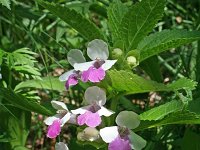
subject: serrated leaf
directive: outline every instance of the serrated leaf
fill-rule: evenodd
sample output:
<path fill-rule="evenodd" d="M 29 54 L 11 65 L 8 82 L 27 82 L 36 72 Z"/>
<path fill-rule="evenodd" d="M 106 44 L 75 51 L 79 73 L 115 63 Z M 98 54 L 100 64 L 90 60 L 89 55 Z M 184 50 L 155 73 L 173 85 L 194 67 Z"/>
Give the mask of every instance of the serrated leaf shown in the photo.
<path fill-rule="evenodd" d="M 62 92 L 62 91 L 66 90 L 65 87 L 64 82 L 59 81 L 59 79 L 54 77 L 43 77 L 45 78 L 41 78 L 41 80 L 37 79 L 33 80 L 28 80 L 20 83 L 16 86 L 14 90 L 17 91 L 24 88 L 34 88 L 43 89 L 54 90 Z"/>
<path fill-rule="evenodd" d="M 192 42 L 200 39 L 200 31 L 193 31 L 179 30 L 175 29 L 177 30 L 166 30 L 159 32 L 158 32 L 147 37 L 139 43 L 137 49 L 140 50 L 140 62 L 152 56 L 160 53 L 169 49 L 178 47 L 185 44 L 190 43 Z"/>
<path fill-rule="evenodd" d="M 130 72 L 124 71 L 121 70 L 121 71 L 112 70 L 108 72 L 108 74 L 110 78 L 112 86 L 113 89 L 126 95 L 139 93 L 143 93 L 153 91 L 174 91 L 182 89 L 194 89 L 196 85 L 196 82 L 193 81 L 185 78 L 180 79 L 176 81 L 171 84 L 166 85 L 161 83 L 157 83 L 157 82 L 151 80 L 147 80 L 137 75 Z"/>
<path fill-rule="evenodd" d="M 101 31 L 91 22 L 85 18 L 80 14 L 74 10 L 67 7 L 62 6 L 58 4 L 52 3 L 47 2 L 42 0 L 37 0 L 38 3 L 42 6 L 47 9 L 53 14 L 60 18 L 65 22 L 70 25 L 70 26 L 76 30 L 86 39 L 90 41 L 90 40 L 97 39 L 97 38 L 105 40 L 105 38 Z"/>
<path fill-rule="evenodd" d="M 173 112 L 181 110 L 183 107 L 184 106 L 182 102 L 177 100 L 172 100 L 174 101 L 171 101 L 157 107 L 155 107 L 147 111 L 142 113 L 141 115 L 140 113 L 140 119 L 143 120 L 150 120 L 148 121 L 155 120 L 159 120 L 163 118 L 167 115 Z"/>
<path fill-rule="evenodd" d="M 35 101 L 29 100 L 22 96 L 22 95 L 14 93 L 15 92 L 10 89 L 2 87 L 0 87 L 1 88 L 0 93 L 1 97 L 2 95 L 4 99 L 10 103 L 14 105 L 14 106 L 27 111 L 31 111 L 42 114 L 47 115 L 52 115 L 52 112 L 47 109 L 46 108 Z"/>
<path fill-rule="evenodd" d="M 121 32 L 122 38 L 125 43 L 126 50 L 128 51 L 134 49 L 136 49 L 138 44 L 148 33 L 152 31 L 155 25 L 160 18 L 161 18 L 164 11 L 165 3 L 167 1 L 163 0 L 141 0 L 143 1 L 139 2 L 129 9 L 129 10 L 125 15 L 120 26 L 121 26 Z"/>
<path fill-rule="evenodd" d="M 139 127 L 134 130 L 137 131 L 138 131 L 151 128 L 157 127 L 165 125 L 174 124 L 200 124 L 200 115 L 195 115 L 197 114 L 187 111 L 179 111 L 177 112 L 171 113 L 167 116 L 164 118 L 160 120 L 154 121 L 141 121 L 141 123 Z"/>
<path fill-rule="evenodd" d="M 4 6 L 8 8 L 10 10 L 11 10 L 10 5 L 11 4 L 10 0 L 0 0 L 0 3 Z"/>
<path fill-rule="evenodd" d="M 108 11 L 108 21 L 112 36 L 112 37 L 114 41 L 120 40 L 120 25 L 122 20 L 124 16 L 128 10 L 128 7 L 125 5 L 119 0 L 116 0 L 109 6 Z"/>

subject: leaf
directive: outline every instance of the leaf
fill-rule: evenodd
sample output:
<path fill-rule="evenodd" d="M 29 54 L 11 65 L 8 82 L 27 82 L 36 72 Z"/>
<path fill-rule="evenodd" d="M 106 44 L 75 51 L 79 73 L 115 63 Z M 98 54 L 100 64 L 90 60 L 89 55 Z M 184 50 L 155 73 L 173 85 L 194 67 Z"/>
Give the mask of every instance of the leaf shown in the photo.
<path fill-rule="evenodd" d="M 37 0 L 38 3 L 42 6 L 47 9 L 53 14 L 60 18 L 65 22 L 70 25 L 70 26 L 76 30 L 86 39 L 90 41 L 90 40 L 97 39 L 97 38 L 105 40 L 105 38 L 101 31 L 91 22 L 85 18 L 80 14 L 78 13 L 74 10 L 67 7 L 61 6 L 62 5 L 46 2 L 42 0 Z"/>
<path fill-rule="evenodd" d="M 108 14 L 108 23 L 111 31 L 112 37 L 114 41 L 120 40 L 120 25 L 122 20 L 124 16 L 128 10 L 128 8 L 125 4 L 124 6 L 123 3 L 119 0 L 115 0 L 109 7 L 107 12 Z"/>
<path fill-rule="evenodd" d="M 190 43 L 192 42 L 200 39 L 200 31 L 194 31 L 180 30 L 174 29 L 176 30 L 164 30 L 160 32 L 158 32 L 147 37 L 139 43 L 137 49 L 140 50 L 140 62 L 152 56 L 160 53 L 169 49 L 178 47 L 185 44 Z"/>
<path fill-rule="evenodd" d="M 174 101 L 171 101 L 157 107 L 155 107 L 141 114 L 140 115 L 140 119 L 143 120 L 150 120 L 148 121 L 155 120 L 159 120 L 163 118 L 167 115 L 173 112 L 179 111 L 184 108 L 182 107 L 184 106 L 182 102 L 177 100 L 172 100 Z"/>
<path fill-rule="evenodd" d="M 165 3 L 167 1 L 163 0 L 141 0 L 143 1 L 137 3 L 132 7 L 129 10 L 125 15 L 122 21 L 120 26 L 121 28 L 121 34 L 122 38 L 125 43 L 126 50 L 128 51 L 134 49 L 136 49 L 138 44 L 148 33 L 152 31 L 155 25 L 160 18 L 161 20 L 162 15 L 164 11 Z"/>
<path fill-rule="evenodd" d="M 47 115 L 52 115 L 52 112 L 47 109 L 46 108 L 35 101 L 32 101 L 27 99 L 21 95 L 19 94 L 14 93 L 13 91 L 7 88 L 1 87 L 0 88 L 1 88 L 0 93 L 0 95 L 2 95 L 4 99 L 14 105 L 14 106 L 27 111 L 31 111 L 42 114 Z"/>
<path fill-rule="evenodd" d="M 193 132 L 188 129 L 187 129 L 184 134 L 184 136 L 181 143 L 181 149 L 184 150 L 190 150 L 188 149 L 194 150 L 198 150 L 200 149 L 200 145 L 199 140 L 200 142 L 200 138 L 199 134 Z"/>
<path fill-rule="evenodd" d="M 37 79 L 33 80 L 28 80 L 20 83 L 16 86 L 14 90 L 16 91 L 20 90 L 24 88 L 34 88 L 43 89 L 54 90 L 59 91 L 61 92 L 65 90 L 65 87 L 64 82 L 60 82 L 58 78 L 52 77 L 43 77 L 45 78 L 41 78 L 41 80 Z"/>
<path fill-rule="evenodd" d="M 166 85 L 163 85 L 165 84 L 154 82 L 156 81 L 147 80 L 135 74 L 130 73 L 132 72 L 122 71 L 122 70 L 120 71 L 112 70 L 108 72 L 111 82 L 111 86 L 113 89 L 126 95 L 139 93 L 143 93 L 153 91 L 174 91 L 182 89 L 189 89 L 191 90 L 195 88 L 196 84 L 197 83 L 193 81 L 185 78 L 182 78 L 170 84 Z"/>
<path fill-rule="evenodd" d="M 25 149 L 26 140 L 29 133 L 31 122 L 31 113 L 26 111 L 22 111 L 22 110 L 11 106 L 7 106 L 8 110 L 9 111 L 5 111 L 1 109 L 0 112 L 1 117 L 0 128 L 7 132 L 8 134 L 8 136 L 12 139 L 8 142 L 10 143 L 4 143 L 3 146 L 5 149 L 17 149 L 18 147 L 22 147 Z"/>
<path fill-rule="evenodd" d="M 0 0 L 0 3 L 4 6 L 8 8 L 10 10 L 11 10 L 10 5 L 11 4 L 10 0 Z"/>
<path fill-rule="evenodd" d="M 162 82 L 163 80 L 162 74 L 161 74 L 159 62 L 157 56 L 153 56 L 140 63 L 140 67 L 149 75 L 151 79 L 158 82 Z"/>
<path fill-rule="evenodd" d="M 141 121 L 141 123 L 139 127 L 134 130 L 135 131 L 140 131 L 146 129 L 153 128 L 165 125 L 174 124 L 200 124 L 200 115 L 195 115 L 197 114 L 187 111 L 177 111 L 179 112 L 175 112 L 170 114 L 164 118 L 160 120 L 154 121 Z"/>

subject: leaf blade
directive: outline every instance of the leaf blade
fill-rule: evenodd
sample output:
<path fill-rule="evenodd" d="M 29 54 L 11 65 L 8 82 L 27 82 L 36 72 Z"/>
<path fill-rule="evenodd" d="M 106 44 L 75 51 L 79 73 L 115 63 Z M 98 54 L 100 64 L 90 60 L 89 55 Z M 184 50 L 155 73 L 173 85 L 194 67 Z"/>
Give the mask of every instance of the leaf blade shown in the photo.
<path fill-rule="evenodd" d="M 97 39 L 97 38 L 101 39 L 106 40 L 104 36 L 100 30 L 91 22 L 85 18 L 80 14 L 74 10 L 66 7 L 61 6 L 57 4 L 46 2 L 42 0 L 37 0 L 38 3 L 42 6 L 47 9 L 53 14 L 57 16 L 76 30 L 86 39 L 89 40 Z"/>
<path fill-rule="evenodd" d="M 180 46 L 200 39 L 200 31 L 193 31 L 179 30 L 175 29 L 177 30 L 164 30 L 160 32 L 158 32 L 147 37 L 139 43 L 137 49 L 140 50 L 140 62 L 154 55 L 158 54 L 171 48 L 175 48 Z"/>
<path fill-rule="evenodd" d="M 123 41 L 125 41 L 125 46 L 127 51 L 137 48 L 138 43 L 150 32 L 151 32 L 153 28 L 159 19 L 161 18 L 164 11 L 165 4 L 165 0 L 144 0 L 136 4 L 132 7 L 129 10 L 125 15 L 122 21 L 121 26 L 121 32 Z"/>

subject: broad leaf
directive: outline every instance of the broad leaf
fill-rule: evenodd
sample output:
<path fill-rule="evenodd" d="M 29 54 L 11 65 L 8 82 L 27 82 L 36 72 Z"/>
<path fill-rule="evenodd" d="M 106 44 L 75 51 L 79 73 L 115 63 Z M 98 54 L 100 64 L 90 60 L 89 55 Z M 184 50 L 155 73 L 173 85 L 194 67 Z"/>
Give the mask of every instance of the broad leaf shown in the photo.
<path fill-rule="evenodd" d="M 85 39 L 90 40 L 97 39 L 97 38 L 106 40 L 105 39 L 105 38 L 101 31 L 91 22 L 85 18 L 80 14 L 74 10 L 67 7 L 61 6 L 62 5 L 46 2 L 42 0 L 37 0 L 38 3 L 42 6 L 47 9 L 53 14 L 60 18 L 65 22 L 71 26 L 73 28 L 79 32 Z"/>
<path fill-rule="evenodd" d="M 121 26 L 121 30 L 122 38 L 125 43 L 125 46 L 127 51 L 137 48 L 138 43 L 150 32 L 152 31 L 155 25 L 160 18 L 161 18 L 164 11 L 165 4 L 165 0 L 141 0 L 143 1 L 139 2 L 129 9 L 129 10 L 125 15 L 120 26 Z"/>
<path fill-rule="evenodd" d="M 196 133 L 191 131 L 188 129 L 187 129 L 184 134 L 184 136 L 181 143 L 181 150 L 187 150 L 191 149 L 192 150 L 196 150 L 200 149 L 200 138 L 199 134 Z"/>
<path fill-rule="evenodd" d="M 159 62 L 157 56 L 153 56 L 140 63 L 140 67 L 149 75 L 152 80 L 159 82 L 163 82 L 163 78 L 161 72 Z"/>
<path fill-rule="evenodd" d="M 120 25 L 122 20 L 124 16 L 128 10 L 128 7 L 121 2 L 120 0 L 117 0 L 115 1 L 109 6 L 108 11 L 108 21 L 110 29 L 113 32 L 111 32 L 113 40 L 116 41 L 116 40 L 120 40 Z"/>
<path fill-rule="evenodd" d="M 158 32 L 147 37 L 139 43 L 137 49 L 140 50 L 140 62 L 154 55 L 158 54 L 171 48 L 175 48 L 180 46 L 200 39 L 200 31 L 195 31 L 177 30 L 163 30 L 165 31 Z"/>
<path fill-rule="evenodd" d="M 160 120 L 154 121 L 141 121 L 141 123 L 139 127 L 134 130 L 137 131 L 138 131 L 150 128 L 158 127 L 160 126 L 172 124 L 200 124 L 200 115 L 195 115 L 197 114 L 187 111 L 177 111 L 179 112 L 175 112 L 170 114 L 164 118 Z"/>
<path fill-rule="evenodd" d="M 167 85 L 163 85 L 165 84 L 154 82 L 156 81 L 147 80 L 137 75 L 130 72 L 125 71 L 121 71 L 111 70 L 113 71 L 109 71 L 108 74 L 110 78 L 112 86 L 113 89 L 126 95 L 130 94 L 143 93 L 153 91 L 174 91 L 182 89 L 189 89 L 191 90 L 195 88 L 196 84 L 197 83 L 193 81 L 185 78 L 182 78 L 178 80 L 177 81 Z"/>
<path fill-rule="evenodd" d="M 10 5 L 11 1 L 10 3 L 10 0 L 0 0 L 0 3 L 4 6 L 11 10 Z"/>
<path fill-rule="evenodd" d="M 177 100 L 174 100 L 169 102 L 154 108 L 150 109 L 150 110 L 145 112 L 141 114 L 140 115 L 140 119 L 143 120 L 150 120 L 148 121 L 154 120 L 158 120 L 163 118 L 167 115 L 173 112 L 179 111 L 179 110 L 183 109 L 183 105 L 184 106 L 182 102 Z"/>
<path fill-rule="evenodd" d="M 54 77 L 45 77 L 40 80 L 38 79 L 32 80 L 28 80 L 20 83 L 15 87 L 15 91 L 17 91 L 24 88 L 34 88 L 43 89 L 54 90 L 59 91 L 61 92 L 65 90 L 64 82 L 59 81 L 59 79 Z"/>
<path fill-rule="evenodd" d="M 24 97 L 23 96 L 19 94 L 15 94 L 12 90 L 8 89 L 9 88 L 0 87 L 1 88 L 0 92 L 0 96 L 1 94 L 5 100 L 14 105 L 14 106 L 27 111 L 31 111 L 42 114 L 47 115 L 52 115 L 52 112 L 47 109 L 35 101 L 29 100 Z"/>

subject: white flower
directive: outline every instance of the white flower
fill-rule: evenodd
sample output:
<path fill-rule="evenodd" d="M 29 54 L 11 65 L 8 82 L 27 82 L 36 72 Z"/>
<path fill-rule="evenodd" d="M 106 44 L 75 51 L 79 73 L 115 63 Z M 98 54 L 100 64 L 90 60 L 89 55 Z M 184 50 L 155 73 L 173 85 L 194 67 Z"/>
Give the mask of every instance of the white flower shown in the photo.
<path fill-rule="evenodd" d="M 69 149 L 65 143 L 61 142 L 57 143 L 56 142 L 55 149 L 56 150 L 69 150 Z"/>

